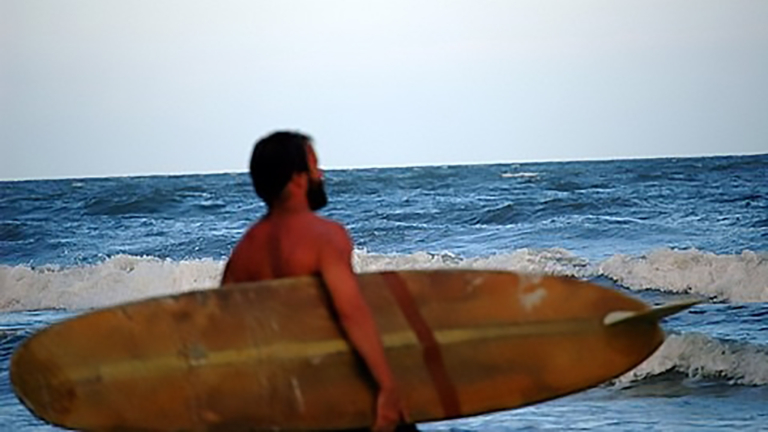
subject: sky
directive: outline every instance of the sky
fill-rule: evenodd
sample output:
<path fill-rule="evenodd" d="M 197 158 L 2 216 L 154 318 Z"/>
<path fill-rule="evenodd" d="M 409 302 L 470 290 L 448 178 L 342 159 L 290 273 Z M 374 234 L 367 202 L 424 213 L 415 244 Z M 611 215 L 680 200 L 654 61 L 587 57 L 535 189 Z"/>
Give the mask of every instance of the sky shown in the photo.
<path fill-rule="evenodd" d="M 216 0 L 0 0 L 0 179 L 18 179 L 246 171 L 253 142 L 275 130 L 294 129 L 313 135 L 322 167 L 335 168 L 768 153 L 768 0 L 531 0 L 418 0 Z"/>

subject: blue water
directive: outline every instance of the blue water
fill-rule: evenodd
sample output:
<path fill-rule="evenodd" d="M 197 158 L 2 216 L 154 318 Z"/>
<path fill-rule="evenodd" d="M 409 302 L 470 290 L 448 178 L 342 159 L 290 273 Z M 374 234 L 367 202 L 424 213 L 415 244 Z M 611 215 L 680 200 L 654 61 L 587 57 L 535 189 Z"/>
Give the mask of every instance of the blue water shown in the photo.
<path fill-rule="evenodd" d="M 629 374 L 595 389 L 531 407 L 467 419 L 421 425 L 424 430 L 765 430 L 768 423 L 768 252 L 768 155 L 755 156 L 339 170 L 325 172 L 330 204 L 323 214 L 345 223 L 357 244 L 353 263 L 358 271 L 413 268 L 486 268 L 553 273 L 589 279 L 655 303 L 693 295 L 712 300 L 665 322 L 669 337 L 657 353 Z M 13 349 L 33 331 L 84 310 L 142 298 L 216 285 L 224 260 L 241 234 L 265 210 L 253 193 L 247 173 L 230 174 L 134 177 L 0 182 L 0 428 L 25 431 L 56 430 L 34 418 L 17 402 L 8 382 L 8 361 Z"/>

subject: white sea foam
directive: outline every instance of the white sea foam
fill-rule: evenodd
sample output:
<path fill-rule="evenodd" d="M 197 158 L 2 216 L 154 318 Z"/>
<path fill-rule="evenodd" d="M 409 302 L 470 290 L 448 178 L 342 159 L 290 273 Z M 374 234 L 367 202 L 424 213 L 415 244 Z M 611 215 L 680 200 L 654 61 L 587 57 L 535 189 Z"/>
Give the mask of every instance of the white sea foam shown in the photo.
<path fill-rule="evenodd" d="M 719 340 L 700 333 L 686 333 L 669 336 L 659 350 L 637 367 L 615 381 L 616 385 L 623 386 L 668 372 L 676 372 L 695 379 L 723 379 L 733 384 L 748 385 L 768 385 L 768 348 L 762 346 L 730 341 Z"/>
<path fill-rule="evenodd" d="M 615 255 L 598 265 L 598 273 L 606 276 L 631 289 L 657 289 L 666 291 L 697 294 L 722 300 L 741 302 L 768 302 L 768 256 L 745 251 L 737 255 L 718 255 L 693 249 L 682 251 L 667 249 L 660 249 L 643 256 L 633 257 L 622 255 Z"/>
<path fill-rule="evenodd" d="M 367 272 L 418 269 L 440 269 L 461 268 L 512 271 L 530 273 L 541 273 L 564 276 L 583 277 L 589 277 L 593 274 L 588 260 L 578 257 L 563 249 L 556 248 L 542 250 L 522 249 L 509 253 L 465 259 L 449 253 L 442 253 L 438 254 L 421 252 L 406 255 L 398 254 L 371 254 L 363 252 L 356 253 L 353 260 L 354 269 L 359 272 Z"/>
<path fill-rule="evenodd" d="M 222 262 L 211 260 L 174 261 L 148 257 L 117 255 L 99 264 L 67 268 L 45 267 L 32 269 L 25 266 L 0 266 L 0 311 L 41 309 L 48 308 L 81 309 L 102 307 L 159 295 L 178 293 L 204 287 L 214 286 L 218 283 L 222 269 Z"/>
<path fill-rule="evenodd" d="M 518 172 L 512 173 L 506 172 L 508 173 L 502 173 L 501 176 L 503 178 L 534 178 L 539 176 L 539 173 L 533 172 Z"/>
<path fill-rule="evenodd" d="M 768 301 L 768 258 L 748 251 L 738 255 L 716 255 L 693 250 L 687 251 L 659 250 L 640 257 L 617 255 L 597 264 L 559 248 L 541 250 L 525 249 L 483 257 L 464 258 L 448 253 L 379 254 L 356 251 L 353 258 L 354 269 L 360 273 L 388 270 L 461 268 L 499 270 L 559 275 L 586 278 L 606 276 L 631 289 L 652 289 L 696 294 L 728 301 Z M 144 298 L 216 286 L 223 270 L 223 261 L 209 259 L 174 261 L 148 257 L 118 255 L 97 264 L 65 268 L 0 265 L 0 311 L 41 309 L 48 308 L 80 309 L 101 307 Z"/>

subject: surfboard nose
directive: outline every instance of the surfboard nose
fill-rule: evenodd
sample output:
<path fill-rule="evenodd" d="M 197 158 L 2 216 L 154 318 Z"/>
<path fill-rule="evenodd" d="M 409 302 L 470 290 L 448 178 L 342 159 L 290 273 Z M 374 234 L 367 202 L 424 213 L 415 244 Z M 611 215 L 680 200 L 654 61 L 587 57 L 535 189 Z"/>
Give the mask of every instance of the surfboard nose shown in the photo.
<path fill-rule="evenodd" d="M 29 408 L 36 407 L 34 411 L 42 418 L 48 421 L 58 423 L 70 413 L 75 402 L 76 394 L 74 386 L 62 369 L 57 367 L 56 363 L 44 361 L 30 345 L 28 340 L 14 353 L 10 363 L 10 379 L 17 395 L 23 404 Z"/>

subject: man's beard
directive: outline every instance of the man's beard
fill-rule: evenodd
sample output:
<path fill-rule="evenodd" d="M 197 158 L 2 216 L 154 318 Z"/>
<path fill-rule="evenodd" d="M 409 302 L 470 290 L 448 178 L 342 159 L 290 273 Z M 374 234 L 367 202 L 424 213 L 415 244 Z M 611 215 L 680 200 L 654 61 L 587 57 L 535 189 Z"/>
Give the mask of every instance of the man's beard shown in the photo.
<path fill-rule="evenodd" d="M 321 209 L 326 206 L 328 201 L 326 193 L 324 189 L 324 184 L 322 180 L 310 180 L 307 191 L 307 198 L 309 206 L 312 211 L 316 211 Z"/>

